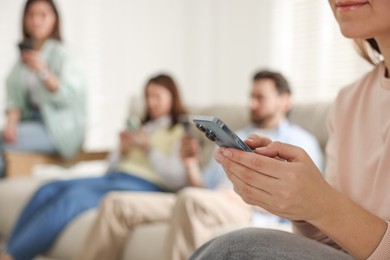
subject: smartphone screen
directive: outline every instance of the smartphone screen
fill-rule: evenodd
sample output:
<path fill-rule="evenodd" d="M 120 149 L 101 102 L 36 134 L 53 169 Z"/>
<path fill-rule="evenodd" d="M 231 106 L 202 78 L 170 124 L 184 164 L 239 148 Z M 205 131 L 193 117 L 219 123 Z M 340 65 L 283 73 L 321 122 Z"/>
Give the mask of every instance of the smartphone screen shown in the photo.
<path fill-rule="evenodd" d="M 216 117 L 208 116 L 197 115 L 193 117 L 193 121 L 198 130 L 202 131 L 208 139 L 215 142 L 218 146 L 223 147 L 234 148 L 249 152 L 252 152 L 252 149 L 246 144 L 232 131 L 229 128 L 223 121 Z"/>

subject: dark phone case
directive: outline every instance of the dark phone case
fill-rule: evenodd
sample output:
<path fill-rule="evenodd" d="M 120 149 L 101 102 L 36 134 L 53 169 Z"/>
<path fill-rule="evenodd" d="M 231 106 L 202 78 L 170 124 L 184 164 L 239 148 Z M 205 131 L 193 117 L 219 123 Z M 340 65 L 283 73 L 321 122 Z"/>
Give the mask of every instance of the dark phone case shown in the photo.
<path fill-rule="evenodd" d="M 223 121 L 216 117 L 210 116 L 204 116 L 198 115 L 193 117 L 193 121 L 198 129 L 204 133 L 208 139 L 215 142 L 218 146 L 223 147 L 234 148 L 249 152 L 253 151 L 232 131 L 228 127 Z"/>
<path fill-rule="evenodd" d="M 31 39 L 25 39 L 25 40 L 19 43 L 18 46 L 19 50 L 21 51 L 25 50 L 29 50 L 33 49 L 33 40 Z"/>

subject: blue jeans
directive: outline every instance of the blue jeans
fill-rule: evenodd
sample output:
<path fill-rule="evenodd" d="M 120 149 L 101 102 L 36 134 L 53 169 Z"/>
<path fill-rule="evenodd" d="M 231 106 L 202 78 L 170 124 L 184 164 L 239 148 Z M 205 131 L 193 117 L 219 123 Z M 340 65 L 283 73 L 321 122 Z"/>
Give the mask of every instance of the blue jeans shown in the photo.
<path fill-rule="evenodd" d="M 5 169 L 6 165 L 3 156 L 5 151 L 36 152 L 50 154 L 54 154 L 57 152 L 52 138 L 48 132 L 46 127 L 41 120 L 36 121 L 27 121 L 19 123 L 17 141 L 16 143 L 5 143 L 2 139 L 2 133 L 0 139 L 0 178 L 5 176 Z"/>
<path fill-rule="evenodd" d="M 43 185 L 33 196 L 22 212 L 17 222 L 14 227 L 9 239 L 6 250 L 10 253 L 15 260 L 22 260 L 31 259 L 35 256 L 45 251 L 51 247 L 55 240 L 67 224 L 73 220 L 76 216 L 89 209 L 97 207 L 100 201 L 105 194 L 111 191 L 154 191 L 159 192 L 163 191 L 160 187 L 146 180 L 125 173 L 116 172 L 100 177 L 88 178 L 53 182 Z"/>

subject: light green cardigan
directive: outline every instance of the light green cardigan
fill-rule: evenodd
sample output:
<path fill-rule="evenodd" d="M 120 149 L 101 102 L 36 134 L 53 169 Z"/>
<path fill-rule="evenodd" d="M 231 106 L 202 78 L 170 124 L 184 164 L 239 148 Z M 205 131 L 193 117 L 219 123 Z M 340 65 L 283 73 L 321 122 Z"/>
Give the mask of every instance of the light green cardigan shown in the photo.
<path fill-rule="evenodd" d="M 51 39 L 46 41 L 41 49 L 40 54 L 45 61 L 50 71 L 58 77 L 59 85 L 59 90 L 54 93 L 50 92 L 40 80 L 40 98 L 41 102 L 40 107 L 44 123 L 54 140 L 58 152 L 63 158 L 68 159 L 76 155 L 81 148 L 85 137 L 86 121 L 86 91 L 85 80 L 79 68 L 67 50 L 62 43 L 56 40 Z M 31 118 L 31 112 L 27 104 L 27 93 L 26 84 L 28 68 L 20 59 L 13 68 L 7 80 L 7 109 L 18 108 L 21 112 L 22 120 L 27 120 Z"/>

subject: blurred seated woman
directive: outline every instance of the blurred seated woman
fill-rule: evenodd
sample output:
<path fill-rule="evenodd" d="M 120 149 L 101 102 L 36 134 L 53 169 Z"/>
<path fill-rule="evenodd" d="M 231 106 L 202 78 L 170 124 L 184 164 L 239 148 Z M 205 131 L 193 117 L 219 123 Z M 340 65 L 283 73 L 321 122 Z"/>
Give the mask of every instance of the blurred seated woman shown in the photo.
<path fill-rule="evenodd" d="M 86 124 L 85 93 L 85 81 L 80 69 L 69 52 L 61 42 L 60 23 L 58 12 L 52 0 L 27 0 L 23 15 L 23 41 L 20 45 L 20 57 L 12 69 L 7 79 L 6 114 L 6 123 L 0 138 L 0 177 L 5 176 L 5 161 L 3 157 L 5 151 L 35 152 L 60 155 L 63 159 L 69 159 L 75 156 L 81 148 L 84 140 Z"/>
<path fill-rule="evenodd" d="M 31 259 L 35 256 L 49 249 L 66 225 L 76 217 L 88 209 L 97 207 L 102 197 L 110 191 L 143 191 L 162 192 L 175 191 L 186 185 L 187 180 L 179 151 L 181 139 L 184 134 L 184 126 L 178 122 L 185 112 L 177 87 L 172 78 L 166 75 L 159 75 L 148 80 L 145 88 L 146 110 L 146 115 L 139 130 L 128 131 L 120 133 L 121 158 L 116 169 L 101 177 L 88 178 L 53 182 L 42 186 L 33 196 L 22 212 L 11 234 L 3 254 L 0 259 Z"/>

